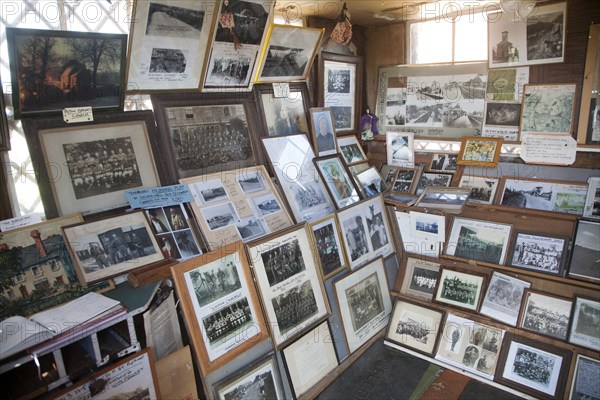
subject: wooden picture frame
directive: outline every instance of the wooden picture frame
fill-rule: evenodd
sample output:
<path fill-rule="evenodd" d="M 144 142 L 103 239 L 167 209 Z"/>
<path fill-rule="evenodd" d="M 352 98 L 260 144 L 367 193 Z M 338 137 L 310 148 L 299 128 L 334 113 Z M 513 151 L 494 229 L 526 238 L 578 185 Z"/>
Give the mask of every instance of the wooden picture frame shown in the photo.
<path fill-rule="evenodd" d="M 181 183 L 187 184 L 194 197 L 194 201 L 191 205 L 200 229 L 205 239 L 209 250 L 214 250 L 237 241 L 247 242 L 291 226 L 293 222 L 284 202 L 269 176 L 264 166 L 256 166 L 230 171 L 223 173 L 219 172 L 202 176 L 180 179 Z"/>
<path fill-rule="evenodd" d="M 362 197 L 360 192 L 354 181 L 351 177 L 339 154 L 331 155 L 315 158 L 313 160 L 314 165 L 326 187 L 331 198 L 338 209 L 346 207 L 359 201 Z"/>
<path fill-rule="evenodd" d="M 309 109 L 312 130 L 311 135 L 316 156 L 325 156 L 335 154 L 339 152 L 336 139 L 336 131 L 334 125 L 335 120 L 331 108 L 316 108 L 314 107 Z"/>
<path fill-rule="evenodd" d="M 420 258 L 416 258 L 408 256 L 401 271 L 403 277 L 401 286 L 399 291 L 402 295 L 425 301 L 431 302 L 436 288 L 441 264 Z"/>
<path fill-rule="evenodd" d="M 413 190 L 415 195 L 420 195 L 424 191 L 426 187 L 430 186 L 439 187 L 450 187 L 453 178 L 453 174 L 449 173 L 441 173 L 421 172 L 418 180 L 416 185 Z"/>
<path fill-rule="evenodd" d="M 479 313 L 508 325 L 516 327 L 520 313 L 523 297 L 525 290 L 531 287 L 531 283 L 493 270 L 493 272 L 487 287 L 486 293 L 480 308 Z"/>
<path fill-rule="evenodd" d="M 573 299 L 573 307 L 571 313 L 571 318 L 569 326 L 568 339 L 569 343 L 596 351 L 600 351 L 600 323 L 596 317 L 600 312 L 600 300 L 582 296 L 575 295 Z"/>
<path fill-rule="evenodd" d="M 118 398 L 123 397 L 130 398 L 134 396 L 141 398 L 161 399 L 161 393 L 159 389 L 157 376 L 151 349 L 146 348 L 114 363 L 64 389 L 53 395 L 55 399 L 66 400 L 76 398 L 92 398 L 99 395 L 108 398 Z"/>
<path fill-rule="evenodd" d="M 445 312 L 436 309 L 407 301 L 398 298 L 395 302 L 386 335 L 385 339 L 399 346 L 424 354 L 432 357 L 439 339 L 440 329 Z"/>
<path fill-rule="evenodd" d="M 458 166 L 459 165 L 484 166 L 483 167 L 493 168 L 497 166 L 502 148 L 503 138 L 479 137 L 463 137 L 457 161 Z"/>
<path fill-rule="evenodd" d="M 6 112 L 6 105 L 2 81 L 0 79 L 0 151 L 7 151 L 11 149 L 10 140 L 10 133 L 8 125 L 8 118 Z"/>
<path fill-rule="evenodd" d="M 596 144 L 600 142 L 600 127 L 596 119 L 600 116 L 600 99 L 598 95 L 600 92 L 600 23 L 590 24 L 589 37 L 587 47 L 585 67 L 581 96 L 581 106 L 579 112 L 577 139 L 578 144 Z"/>
<path fill-rule="evenodd" d="M 338 147 L 343 158 L 347 166 L 352 166 L 368 161 L 367 157 L 363 149 L 355 135 L 351 135 L 347 136 L 338 137 L 337 140 Z"/>
<path fill-rule="evenodd" d="M 208 375 L 262 341 L 268 338 L 268 333 L 254 286 L 251 273 L 242 242 L 237 242 L 230 245 L 180 263 L 171 269 L 178 295 L 181 300 L 183 312 L 197 358 L 204 376 Z"/>
<path fill-rule="evenodd" d="M 284 393 L 282 388 L 278 365 L 274 354 L 270 354 L 264 358 L 246 367 L 232 375 L 217 383 L 214 388 L 215 394 L 215 398 L 221 400 L 228 400 L 234 398 L 244 398 L 243 396 L 247 390 L 261 390 L 261 386 L 265 397 L 271 399 L 283 397 Z"/>
<path fill-rule="evenodd" d="M 519 322 L 519 328 L 530 331 L 543 336 L 550 337 L 557 340 L 566 341 L 567 337 L 571 312 L 573 303 L 571 299 L 552 295 L 528 288 L 524 293 Z"/>
<path fill-rule="evenodd" d="M 76 267 L 77 275 L 82 285 L 97 282 L 115 276 L 123 274 L 135 269 L 165 261 L 165 258 L 151 228 L 144 211 L 140 210 L 128 213 L 124 213 L 89 222 L 85 222 L 61 227 L 63 237 L 67 243 L 69 252 Z"/>
<path fill-rule="evenodd" d="M 577 84 L 526 84 L 524 88 L 519 135 L 520 141 L 526 135 L 535 133 L 555 135 L 570 135 L 573 133 L 574 117 L 577 89 Z"/>
<path fill-rule="evenodd" d="M 444 267 L 441 267 L 433 302 L 443 304 L 448 306 L 461 308 L 476 312 L 478 311 L 486 281 L 485 275 L 478 273 L 457 270 Z"/>
<path fill-rule="evenodd" d="M 311 131 L 310 126 L 309 116 L 310 99 L 307 84 L 303 82 L 291 82 L 289 85 L 289 93 L 284 97 L 275 96 L 275 92 L 272 84 L 258 84 L 253 87 L 257 110 L 260 117 L 262 128 L 259 136 L 273 136 L 302 133 L 309 136 Z"/>
<path fill-rule="evenodd" d="M 600 372 L 600 361 L 580 354 L 577 354 L 575 365 L 573 371 L 571 382 L 571 386 L 568 399 L 576 400 L 577 399 L 583 399 L 595 390 L 594 381 L 587 378 L 590 376 L 597 376 Z"/>
<path fill-rule="evenodd" d="M 569 245 L 569 237 L 536 233 L 518 230 L 513 235 L 510 255 L 508 265 L 515 268 L 524 269 L 557 276 L 563 276 L 566 264 Z"/>
<path fill-rule="evenodd" d="M 314 251 L 307 224 L 293 226 L 261 239 L 248 243 L 247 248 L 248 256 L 254 272 L 256 287 L 261 299 L 266 322 L 269 326 L 274 347 L 278 349 L 287 344 L 330 314 L 330 309 L 320 275 L 317 269 L 318 256 Z"/>
<path fill-rule="evenodd" d="M 96 114 L 94 122 L 76 123 L 65 123 L 62 117 L 54 117 L 38 119 L 23 119 L 23 126 L 33 163 L 42 200 L 47 219 L 79 211 L 85 215 L 128 206 L 124 193 L 128 189 L 160 186 L 169 180 L 163 168 L 157 168 L 162 158 L 162 153 L 157 141 L 157 135 L 153 113 L 149 111 L 132 111 L 127 112 Z"/>
<path fill-rule="evenodd" d="M 415 160 L 414 151 L 414 132 L 397 132 L 388 130 L 386 134 L 386 144 L 387 164 L 400 167 L 414 167 Z"/>
<path fill-rule="evenodd" d="M 567 276 L 570 278 L 588 281 L 596 283 L 600 282 L 600 268 L 596 262 L 600 257 L 600 249 L 597 247 L 600 239 L 600 222 L 581 220 L 577 220 L 571 252 L 569 268 Z"/>
<path fill-rule="evenodd" d="M 471 189 L 471 193 L 467 202 L 472 203 L 490 205 L 494 203 L 500 182 L 500 178 L 490 178 L 482 176 L 466 175 L 462 175 L 458 184 L 458 187 Z"/>
<path fill-rule="evenodd" d="M 356 175 L 355 178 L 358 183 L 361 192 L 364 198 L 368 198 L 382 194 L 387 192 L 389 189 L 381 175 L 375 167 L 370 167 L 370 168 Z"/>
<path fill-rule="evenodd" d="M 69 31 L 7 28 L 6 35 L 10 65 L 15 120 L 27 116 L 57 114 L 65 108 L 89 106 L 99 111 L 122 111 L 124 102 L 127 42 L 127 35 Z M 39 71 L 28 68 L 27 63 L 39 65 Z M 62 65 L 59 63 L 64 59 L 69 61 Z"/>
<path fill-rule="evenodd" d="M 398 174 L 394 183 L 391 187 L 392 192 L 414 194 L 416 187 L 419 182 L 422 169 L 421 167 L 414 167 L 410 168 L 398 167 Z"/>
<path fill-rule="evenodd" d="M 391 301 L 383 259 L 379 257 L 361 268 L 334 281 L 334 294 L 340 314 L 346 347 L 349 353 L 353 353 L 388 324 L 392 309 Z"/>
<path fill-rule="evenodd" d="M 323 282 L 349 267 L 349 265 L 341 237 L 341 233 L 337 219 L 335 215 L 330 215 L 319 220 L 310 222 L 309 225 L 319 257 L 318 258 L 321 273 L 321 277 Z"/>
<path fill-rule="evenodd" d="M 334 118 L 336 133 L 345 134 L 359 132 L 360 128 L 359 124 L 360 116 L 362 111 L 360 91 L 362 87 L 363 67 L 362 57 L 337 54 L 321 51 L 318 58 L 319 62 L 318 69 L 318 104 L 323 107 L 331 107 Z"/>
<path fill-rule="evenodd" d="M 564 392 L 572 355 L 571 351 L 530 339 L 507 333 L 504 339 L 500 356 L 498 362 L 494 381 L 513 388 L 541 399 L 549 399 L 556 400 L 561 399 Z"/>
<path fill-rule="evenodd" d="M 163 0 L 150 2 L 135 0 L 133 7 L 133 13 L 131 17 L 130 36 L 128 51 L 127 80 L 129 92 L 195 90 L 200 88 L 200 83 L 204 75 L 206 52 L 213 24 L 217 14 L 218 1 L 215 1 L 212 10 L 208 4 L 201 5 L 191 0 L 180 1 L 176 0 Z"/>
<path fill-rule="evenodd" d="M 248 167 L 263 163 L 261 148 L 258 141 L 256 113 L 251 93 L 220 94 L 202 93 L 158 93 L 151 96 L 159 134 L 157 144 L 163 151 L 165 160 L 163 167 L 169 177 L 169 183 L 174 183 L 179 179 L 211 173 Z"/>
<path fill-rule="evenodd" d="M 400 172 L 400 167 L 397 167 L 386 164 L 382 164 L 380 168 L 379 172 L 384 182 L 388 188 L 388 191 L 392 189 L 396 181 L 397 177 Z"/>
<path fill-rule="evenodd" d="M 287 82 L 291 81 L 306 80 L 324 33 L 324 29 L 301 27 L 289 25 L 282 25 L 271 23 L 267 31 L 266 41 L 257 65 L 255 83 Z"/>

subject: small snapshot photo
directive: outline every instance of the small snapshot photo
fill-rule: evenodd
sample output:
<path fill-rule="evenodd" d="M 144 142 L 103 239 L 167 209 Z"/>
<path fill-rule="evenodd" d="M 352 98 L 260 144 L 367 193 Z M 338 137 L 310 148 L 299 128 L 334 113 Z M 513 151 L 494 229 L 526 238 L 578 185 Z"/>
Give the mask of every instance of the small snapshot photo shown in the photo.
<path fill-rule="evenodd" d="M 265 189 L 265 185 L 262 179 L 263 179 L 262 175 L 259 171 L 250 173 L 237 175 L 237 181 L 241 188 L 243 192 L 247 194 L 256 192 L 261 191 Z"/>
<path fill-rule="evenodd" d="M 227 203 L 219 205 L 202 209 L 201 208 L 201 212 L 210 230 L 214 230 L 222 228 L 231 225 L 238 220 L 236 211 L 231 203 Z"/>

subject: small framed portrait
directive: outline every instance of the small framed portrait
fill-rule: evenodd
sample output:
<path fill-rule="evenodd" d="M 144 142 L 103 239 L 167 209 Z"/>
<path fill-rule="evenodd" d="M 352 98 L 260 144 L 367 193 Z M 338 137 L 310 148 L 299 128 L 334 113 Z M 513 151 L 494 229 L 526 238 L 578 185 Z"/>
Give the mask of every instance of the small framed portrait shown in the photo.
<path fill-rule="evenodd" d="M 337 137 L 337 143 L 341 154 L 347 166 L 352 166 L 367 161 L 367 157 L 358 140 L 354 135 Z"/>
<path fill-rule="evenodd" d="M 335 296 L 340 314 L 344 334 L 349 353 L 353 353 L 388 324 L 392 309 L 392 305 L 383 261 L 381 257 L 361 268 L 333 282 Z"/>
<path fill-rule="evenodd" d="M 313 144 L 315 148 L 315 154 L 318 156 L 322 156 L 334 154 L 338 152 L 336 137 L 336 131 L 334 125 L 333 113 L 332 113 L 331 108 L 310 108 L 309 110 L 312 127 L 312 134 Z"/>
<path fill-rule="evenodd" d="M 556 135 L 565 134 L 571 134 L 573 127 L 573 118 L 576 102 L 577 84 L 553 84 L 549 85 L 545 84 L 538 85 L 528 84 L 524 88 L 521 116 L 520 133 L 521 140 L 526 135 L 532 133 L 539 133 Z"/>
<path fill-rule="evenodd" d="M 388 130 L 386 134 L 387 164 L 402 167 L 414 167 L 414 133 L 410 132 L 395 132 Z"/>
<path fill-rule="evenodd" d="M 255 83 L 280 82 L 306 80 L 325 29 L 310 28 L 287 25 L 270 24 L 267 34 L 266 43 L 257 65 Z"/>
<path fill-rule="evenodd" d="M 500 179 L 469 175 L 462 175 L 459 182 L 458 187 L 471 189 L 470 195 L 467 201 L 470 203 L 485 204 L 490 205 L 494 202 L 500 181 Z"/>
<path fill-rule="evenodd" d="M 394 304 L 393 310 L 386 335 L 386 339 L 400 346 L 431 356 L 433 354 L 438 338 L 439 328 L 442 326 L 443 312 L 435 309 L 419 305 L 403 300 L 397 299 Z"/>
<path fill-rule="evenodd" d="M 422 167 L 398 167 L 398 173 L 395 181 L 391 187 L 392 192 L 414 194 L 417 187 L 417 185 L 420 181 L 420 176 L 422 171 Z M 448 180 L 448 184 L 451 182 Z"/>
<path fill-rule="evenodd" d="M 406 296 L 427 301 L 431 301 L 436 288 L 439 274 L 440 264 L 435 262 L 425 260 L 421 258 L 414 258 L 409 256 L 406 260 L 400 293 Z"/>
<path fill-rule="evenodd" d="M 246 400 L 254 400 L 257 398 L 256 394 L 259 393 L 261 398 L 270 399 L 282 398 L 284 394 L 281 384 L 278 366 L 274 355 L 270 355 L 265 358 L 249 366 L 220 382 L 215 385 L 215 395 L 218 400 L 229 400 L 233 399 Z"/>
<path fill-rule="evenodd" d="M 516 326 L 520 312 L 523 297 L 525 290 L 531 287 L 531 283 L 511 276 L 494 271 L 488 285 L 487 290 L 480 309 L 479 313 L 511 326 Z"/>
<path fill-rule="evenodd" d="M 434 301 L 452 306 L 470 310 L 477 312 L 485 282 L 485 277 L 480 274 L 469 273 L 451 269 L 441 268 L 434 297 Z"/>
<path fill-rule="evenodd" d="M 421 194 L 414 206 L 430 209 L 439 209 L 448 212 L 458 213 L 462 210 L 470 195 L 471 191 L 470 189 L 460 188 L 426 187 Z"/>
<path fill-rule="evenodd" d="M 590 395 L 597 393 L 597 381 L 589 377 L 600 375 L 600 361 L 577 353 L 577 356 L 571 383 L 570 393 L 568 399 L 571 400 L 583 400 L 587 399 L 594 400 L 599 398 L 598 395 Z"/>
<path fill-rule="evenodd" d="M 257 109 L 263 124 L 263 129 L 260 136 L 273 136 L 304 133 L 308 136 L 310 133 L 308 121 L 308 110 L 309 98 L 308 89 L 305 82 L 289 83 L 289 91 L 286 96 L 276 98 L 272 84 L 264 84 L 254 85 L 253 89 L 255 93 Z"/>
<path fill-rule="evenodd" d="M 356 175 L 356 179 L 358 182 L 362 193 L 365 198 L 376 196 L 387 191 L 388 187 L 380 174 L 375 167 L 370 167 L 370 168 Z"/>
<path fill-rule="evenodd" d="M 482 166 L 491 168 L 496 167 L 498 163 L 503 141 L 503 138 L 463 137 L 459 154 L 457 164 L 462 165 Z"/>
<path fill-rule="evenodd" d="M 341 238 L 339 226 L 337 219 L 333 214 L 317 221 L 314 221 L 309 224 L 312 232 L 319 257 L 319 264 L 321 268 L 321 272 L 322 280 L 324 281 L 342 271 L 348 268 L 348 263 Z"/>
<path fill-rule="evenodd" d="M 450 172 L 454 173 L 457 169 L 457 165 L 458 155 L 449 153 L 434 153 L 432 156 L 432 160 L 430 165 L 429 170 L 433 172 Z"/>
<path fill-rule="evenodd" d="M 419 177 L 416 186 L 414 190 L 414 194 L 419 195 L 424 191 L 426 187 L 432 186 L 437 187 L 449 187 L 452 181 L 453 174 L 449 173 L 442 173 L 422 172 Z"/>
<path fill-rule="evenodd" d="M 524 231 L 516 231 L 513 238 L 512 250 L 508 264 L 513 267 L 531 270 L 552 275 L 562 276 L 567 256 L 569 238 L 565 236 L 558 236 L 526 232 Z"/>
<path fill-rule="evenodd" d="M 241 354 L 268 337 L 268 333 L 254 286 L 242 242 L 233 244 L 180 263 L 172 271 L 178 295 L 182 303 L 182 309 L 203 374 L 207 375 Z"/>
<path fill-rule="evenodd" d="M 359 191 L 342 160 L 338 154 L 312 159 L 331 197 L 335 203 L 337 208 L 339 209 L 360 201 L 361 196 Z"/>
<path fill-rule="evenodd" d="M 131 270 L 165 260 L 164 256 L 143 211 L 130 212 L 94 221 L 65 226 L 61 228 L 71 256 L 77 268 L 77 274 L 81 283 L 86 284 L 127 273 Z"/>
<path fill-rule="evenodd" d="M 563 398 L 568 373 L 572 356 L 571 351 L 553 346 L 527 338 L 510 334 L 506 334 L 503 342 L 502 349 L 494 380 L 500 383 L 539 398 L 557 400 Z"/>
<path fill-rule="evenodd" d="M 383 164 L 380 169 L 379 172 L 384 182 L 389 189 L 391 189 L 396 181 L 398 175 L 400 171 L 400 167 L 391 166 L 387 164 Z"/>
<path fill-rule="evenodd" d="M 538 334 L 561 340 L 566 341 L 572 305 L 572 300 L 551 295 L 530 289 L 526 289 L 524 294 L 519 325 L 520 328 L 535 332 Z"/>
<path fill-rule="evenodd" d="M 435 358 L 492 381 L 501 349 L 504 331 L 500 329 L 449 313 L 448 312 L 443 328 Z"/>
<path fill-rule="evenodd" d="M 573 302 L 573 308 L 571 314 L 571 321 L 569 329 L 568 341 L 573 344 L 591 349 L 597 352 L 600 350 L 600 302 L 596 299 L 587 298 L 575 295 Z"/>
<path fill-rule="evenodd" d="M 577 222 L 571 256 L 570 265 L 568 273 L 568 277 L 595 282 L 600 282 L 600 266 L 597 261 L 600 257 L 600 222 L 582 220 L 578 220 Z"/>

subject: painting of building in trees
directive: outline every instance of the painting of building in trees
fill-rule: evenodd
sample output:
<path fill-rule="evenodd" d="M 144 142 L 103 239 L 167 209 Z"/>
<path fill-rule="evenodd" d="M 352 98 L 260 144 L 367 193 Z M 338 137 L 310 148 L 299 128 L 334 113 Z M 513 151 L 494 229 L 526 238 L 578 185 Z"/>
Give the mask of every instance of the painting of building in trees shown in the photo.
<path fill-rule="evenodd" d="M 81 286 L 77 278 L 74 266 L 69 255 L 59 227 L 81 222 L 83 219 L 79 213 L 38 224 L 0 233 L 0 321 L 14 315 L 28 316 L 43 310 L 71 300 L 92 290 L 97 291 L 108 288 L 109 284 L 104 282 L 88 287 Z"/>
<path fill-rule="evenodd" d="M 16 117 L 62 110 L 68 107 L 90 106 L 101 109 L 114 108 L 122 108 L 124 88 L 124 77 L 126 46 L 126 35 L 20 29 L 7 28 L 7 34 L 13 90 L 13 101 Z"/>

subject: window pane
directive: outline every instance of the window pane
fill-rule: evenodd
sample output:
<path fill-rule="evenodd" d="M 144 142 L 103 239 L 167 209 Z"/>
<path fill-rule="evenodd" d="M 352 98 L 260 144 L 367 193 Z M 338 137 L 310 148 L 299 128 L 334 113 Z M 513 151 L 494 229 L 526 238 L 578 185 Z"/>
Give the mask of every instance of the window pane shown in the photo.
<path fill-rule="evenodd" d="M 410 24 L 410 64 L 416 64 L 450 62 L 452 61 L 452 24 L 444 19 L 437 21 L 434 20 L 430 21 Z"/>
<path fill-rule="evenodd" d="M 471 22 L 466 15 L 459 19 L 455 26 L 455 61 L 458 62 L 464 61 L 487 60 L 487 20 L 480 15 L 474 15 Z"/>

